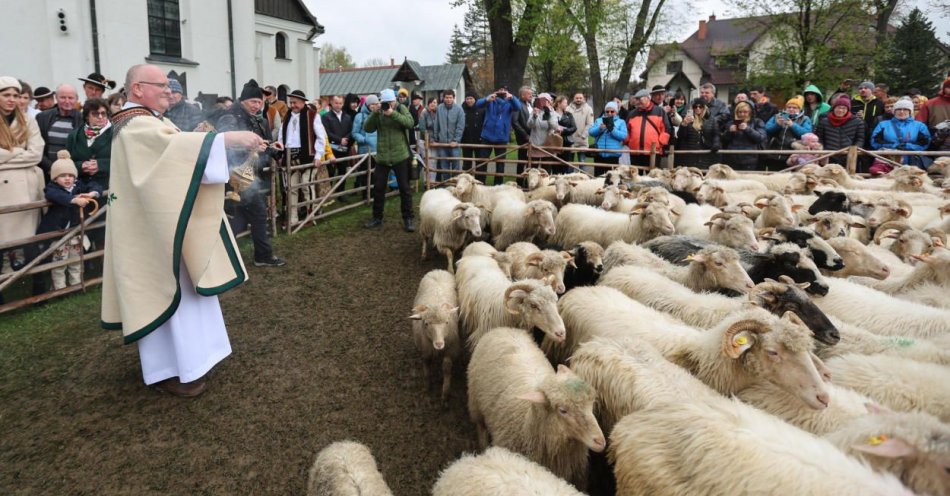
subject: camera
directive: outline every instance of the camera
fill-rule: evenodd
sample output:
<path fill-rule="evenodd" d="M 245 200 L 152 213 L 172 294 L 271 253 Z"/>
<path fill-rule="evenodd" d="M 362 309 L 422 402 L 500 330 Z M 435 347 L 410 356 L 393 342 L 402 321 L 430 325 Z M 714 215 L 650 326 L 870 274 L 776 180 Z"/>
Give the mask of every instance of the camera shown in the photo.
<path fill-rule="evenodd" d="M 507 92 L 503 91 L 499 91 L 495 93 L 495 95 L 497 98 L 501 98 L 503 99 L 507 97 Z"/>
<path fill-rule="evenodd" d="M 613 118 L 605 117 L 602 121 L 608 131 L 612 131 L 614 127 L 614 122 Z"/>
<path fill-rule="evenodd" d="M 380 105 L 381 110 L 385 111 L 390 109 L 392 107 L 391 106 L 390 102 L 382 102 Z"/>

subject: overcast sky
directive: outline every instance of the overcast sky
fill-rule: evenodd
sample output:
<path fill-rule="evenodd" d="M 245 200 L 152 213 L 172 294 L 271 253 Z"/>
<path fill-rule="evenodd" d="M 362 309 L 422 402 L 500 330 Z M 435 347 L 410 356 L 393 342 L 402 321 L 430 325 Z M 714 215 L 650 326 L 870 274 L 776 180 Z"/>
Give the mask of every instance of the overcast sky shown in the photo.
<path fill-rule="evenodd" d="M 451 8 L 451 0 L 304 0 L 312 12 L 326 29 L 326 33 L 316 39 L 318 45 L 329 43 L 346 48 L 358 66 L 363 66 L 366 61 L 373 58 L 394 59 L 398 65 L 405 56 L 427 66 L 445 63 L 453 24 L 462 24 L 465 7 Z M 680 42 L 697 29 L 698 20 L 704 19 L 714 12 L 720 19 L 730 17 L 725 3 L 720 0 L 694 0 L 686 15 L 689 20 L 683 24 L 682 34 L 676 37 Z M 938 36 L 947 41 L 947 33 L 950 29 L 950 19 L 936 17 L 935 13 L 929 13 L 930 19 L 937 31 Z M 912 0 L 927 14 L 927 0 Z"/>

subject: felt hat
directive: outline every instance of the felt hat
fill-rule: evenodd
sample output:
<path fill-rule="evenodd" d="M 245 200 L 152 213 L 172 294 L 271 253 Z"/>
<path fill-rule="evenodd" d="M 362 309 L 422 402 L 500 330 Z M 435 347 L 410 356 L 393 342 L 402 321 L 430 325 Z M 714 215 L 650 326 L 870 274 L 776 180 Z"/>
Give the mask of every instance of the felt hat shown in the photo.
<path fill-rule="evenodd" d="M 664 86 L 660 85 L 656 85 L 651 89 L 650 94 L 660 93 L 664 93 L 668 91 L 667 90 Z"/>
<path fill-rule="evenodd" d="M 256 98 L 257 99 L 263 99 L 263 92 L 256 81 L 254 79 L 250 79 L 244 86 L 240 95 L 239 100 L 243 101 Z"/>
<path fill-rule="evenodd" d="M 50 177 L 55 180 L 55 179 L 64 174 L 70 174 L 74 176 L 78 175 L 75 165 L 68 150 L 61 150 L 57 152 L 57 160 L 52 163 L 50 170 Z"/>
<path fill-rule="evenodd" d="M 45 98 L 52 97 L 54 94 L 52 90 L 46 87 L 40 86 L 35 89 L 33 97 L 36 101 L 37 100 Z"/>
<path fill-rule="evenodd" d="M 381 102 L 391 102 L 396 101 L 395 93 L 392 89 L 386 88 L 381 91 L 379 96 Z"/>
<path fill-rule="evenodd" d="M 22 90 L 19 80 L 13 77 L 9 76 L 0 76 L 0 90 L 4 90 L 8 88 L 15 88 L 18 92 Z"/>
<path fill-rule="evenodd" d="M 305 94 L 302 90 L 296 89 L 298 90 L 294 90 L 288 94 L 288 98 L 297 98 L 306 102 L 307 98 Z"/>
<path fill-rule="evenodd" d="M 270 85 L 263 87 L 262 91 L 265 95 L 269 96 L 275 94 L 277 91 L 275 87 Z"/>
<path fill-rule="evenodd" d="M 182 86 L 178 80 L 169 78 L 168 81 L 169 87 L 172 93 L 176 93 L 183 94 L 184 92 Z"/>
<path fill-rule="evenodd" d="M 791 105 L 795 105 L 800 109 L 802 109 L 804 105 L 804 97 L 800 95 L 796 95 L 796 96 L 790 99 L 786 102 L 786 106 Z"/>
<path fill-rule="evenodd" d="M 109 79 L 99 73 L 94 72 L 89 74 L 86 78 L 78 78 L 79 80 L 98 86 L 104 90 L 107 88 L 112 89 L 116 88 L 116 82 Z"/>

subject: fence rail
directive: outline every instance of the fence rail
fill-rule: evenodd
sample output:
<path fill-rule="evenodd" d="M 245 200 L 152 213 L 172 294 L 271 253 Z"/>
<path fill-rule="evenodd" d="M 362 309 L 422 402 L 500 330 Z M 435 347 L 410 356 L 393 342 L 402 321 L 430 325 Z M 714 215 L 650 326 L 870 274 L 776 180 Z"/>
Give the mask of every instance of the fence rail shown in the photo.
<path fill-rule="evenodd" d="M 288 161 L 263 170 L 271 173 L 271 187 L 266 199 L 268 210 L 268 222 L 275 236 L 279 233 L 294 234 L 310 223 L 366 205 L 372 201 L 372 180 L 375 164 L 372 154 L 366 153 L 337 158 L 320 164 L 309 163 L 291 166 Z M 459 144 L 459 150 L 496 150 L 504 147 L 503 155 L 492 157 L 435 157 L 433 151 L 451 145 L 425 141 L 423 150 L 414 156 L 424 180 L 413 182 L 415 188 L 422 182 L 427 189 L 440 186 L 452 178 L 436 182 L 432 176 L 439 174 L 452 176 L 465 172 L 474 173 L 481 177 L 513 177 L 509 172 L 487 172 L 487 164 L 500 162 L 528 168 L 558 165 L 570 170 L 591 175 L 588 168 L 594 166 L 612 168 L 618 165 L 596 162 L 597 153 L 614 153 L 649 157 L 647 166 L 632 166 L 641 171 L 660 167 L 662 161 L 671 166 L 679 155 L 710 155 L 710 150 L 676 150 L 673 146 L 663 152 L 655 149 L 643 151 L 573 147 L 540 147 L 530 144 L 501 146 L 477 144 Z M 0 274 L 0 292 L 26 277 L 43 277 L 52 270 L 74 263 L 75 259 L 46 261 L 50 254 L 74 236 L 104 230 L 105 222 L 99 219 L 108 211 L 108 205 L 102 205 L 96 214 L 85 219 L 82 224 L 69 229 L 40 234 L 17 240 L 0 240 L 0 252 L 7 253 L 13 250 L 35 251 L 19 270 Z M 917 152 L 894 150 L 869 151 L 855 146 L 843 149 L 815 151 L 816 161 L 838 156 L 846 156 L 845 164 L 850 173 L 855 173 L 859 156 L 866 156 L 897 165 L 891 157 L 908 156 L 947 156 L 946 152 Z M 101 283 L 101 277 L 87 274 L 83 262 L 81 271 L 81 284 L 51 290 L 0 304 L 1 313 L 77 292 Z M 719 150 L 719 155 L 789 155 L 802 152 L 798 150 Z M 46 201 L 0 206 L 0 215 L 40 209 L 51 205 Z M 346 167 L 341 174 L 331 177 L 316 178 L 318 169 L 325 166 Z M 83 254 L 82 261 L 99 261 L 103 256 L 103 247 L 97 246 L 93 251 Z M 560 155 L 567 153 L 593 155 L 595 162 L 566 160 Z M 289 184 L 290 175 L 299 171 L 307 179 L 295 184 Z M 348 180 L 367 178 L 360 186 L 347 189 Z M 438 159 L 452 164 L 453 168 L 440 168 L 432 165 Z M 34 249 L 38 244 L 53 241 L 41 252 Z M 339 199 L 354 194 L 359 195 L 346 204 Z M 783 172 L 799 169 L 800 164 L 772 172 Z M 305 209 L 306 215 L 292 215 L 299 209 Z M 234 234 L 239 238 L 249 235 L 248 231 Z M 398 191 L 390 191 L 387 196 L 397 195 Z"/>

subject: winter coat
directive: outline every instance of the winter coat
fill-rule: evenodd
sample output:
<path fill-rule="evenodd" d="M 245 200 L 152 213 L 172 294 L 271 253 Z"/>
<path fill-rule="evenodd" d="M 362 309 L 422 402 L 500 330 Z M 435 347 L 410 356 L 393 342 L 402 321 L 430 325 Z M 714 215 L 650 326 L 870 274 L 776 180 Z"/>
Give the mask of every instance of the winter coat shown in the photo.
<path fill-rule="evenodd" d="M 367 132 L 364 128 L 365 123 L 371 113 L 369 107 L 364 105 L 356 115 L 351 134 L 357 145 L 357 150 L 359 154 L 368 153 L 373 153 L 377 152 L 377 132 Z"/>
<path fill-rule="evenodd" d="M 203 116 L 201 110 L 196 106 L 182 99 L 179 103 L 171 107 L 165 112 L 164 116 L 170 120 L 182 131 L 192 131 L 201 121 Z"/>
<path fill-rule="evenodd" d="M 673 128 L 668 116 L 661 107 L 651 103 L 647 109 L 635 108 L 628 113 L 627 128 L 627 144 L 630 149 L 648 151 L 654 146 L 659 153 L 667 145 L 672 136 Z M 665 141 L 660 137 L 665 135 Z"/>
<path fill-rule="evenodd" d="M 341 111 L 339 119 L 332 110 L 321 116 L 322 122 L 332 149 L 338 157 L 345 156 L 348 146 L 341 145 L 342 138 L 350 138 L 353 125 L 352 119 L 346 111 Z"/>
<path fill-rule="evenodd" d="M 574 117 L 571 113 L 565 111 L 558 120 L 558 125 L 561 129 L 560 133 L 562 137 L 564 147 L 570 147 L 573 145 L 572 138 L 577 133 L 578 127 L 575 122 Z M 585 140 L 584 147 L 587 144 Z M 585 135 L 587 134 L 585 129 Z"/>
<path fill-rule="evenodd" d="M 847 121 L 840 126 L 836 126 L 832 125 L 829 119 L 830 113 L 826 113 L 821 115 L 814 132 L 817 135 L 825 150 L 839 150 L 853 145 L 860 147 L 864 147 L 865 128 L 865 124 L 863 120 L 854 115 Z M 833 162 L 844 162 L 845 158 L 841 156 L 836 156 L 829 159 Z"/>
<path fill-rule="evenodd" d="M 408 131 L 413 128 L 413 120 L 406 105 L 399 104 L 391 115 L 387 116 L 381 111 L 371 113 L 363 125 L 364 132 L 377 132 L 377 152 L 376 161 L 381 164 L 388 165 L 394 165 L 406 160 L 410 157 L 407 135 Z"/>
<path fill-rule="evenodd" d="M 757 150 L 762 149 L 766 141 L 766 134 L 764 125 L 761 120 L 754 118 L 747 123 L 747 127 L 744 131 L 738 129 L 734 132 L 728 129 L 732 126 L 731 121 L 727 122 L 727 128 L 721 137 L 723 149 L 730 150 Z M 737 169 L 746 170 L 753 170 L 757 168 L 759 161 L 759 155 L 735 155 L 727 154 L 723 156 L 723 161 L 728 164 Z"/>
<path fill-rule="evenodd" d="M 791 119 L 786 113 L 773 115 L 764 126 L 769 139 L 768 144 L 768 149 L 777 150 L 787 150 L 791 148 L 791 144 L 802 137 L 803 135 L 812 131 L 812 124 L 810 119 L 803 113 L 797 114 L 795 118 Z M 778 115 L 783 115 L 787 119 L 791 121 L 791 125 L 787 126 L 778 124 L 777 119 Z"/>
<path fill-rule="evenodd" d="M 462 143 L 472 144 L 476 144 L 480 142 L 483 123 L 485 115 L 484 109 L 476 107 L 476 105 L 468 106 L 463 103 L 461 106 L 465 115 L 465 126 L 462 138 Z"/>
<path fill-rule="evenodd" d="M 510 99 L 504 99 L 496 98 L 490 101 L 485 98 L 478 99 L 476 103 L 476 108 L 482 109 L 486 109 L 481 134 L 481 139 L 488 143 L 495 144 L 508 144 L 510 140 L 512 116 L 521 110 L 522 107 L 520 102 L 515 96 Z"/>
<path fill-rule="evenodd" d="M 21 147 L 15 147 L 11 150 L 0 148 L 0 207 L 43 201 L 43 172 L 38 166 L 43 155 L 44 143 L 36 120 L 27 118 L 28 134 L 27 142 Z M 33 209 L 24 211 L 0 215 L 0 243 L 32 237 L 40 220 L 40 209 Z M 18 125 L 15 120 L 11 126 L 12 132 L 16 132 Z"/>
<path fill-rule="evenodd" d="M 94 181 L 108 190 L 111 158 L 111 146 L 113 134 L 113 130 L 111 126 L 101 132 L 93 142 L 92 145 L 88 145 L 85 133 L 85 125 L 74 130 L 67 138 L 67 148 L 82 179 Z M 89 176 L 82 173 L 82 163 L 92 159 L 96 159 L 98 170 L 95 175 Z"/>
<path fill-rule="evenodd" d="M 805 89 L 803 94 L 812 93 L 816 94 L 818 98 L 817 99 L 818 104 L 813 109 L 808 109 L 806 104 L 806 108 L 802 108 L 803 112 L 808 113 L 812 121 L 812 126 L 817 127 L 819 117 L 831 110 L 831 106 L 826 102 L 824 100 L 823 94 L 817 86 L 813 85 L 809 85 Z"/>
<path fill-rule="evenodd" d="M 713 98 L 713 100 L 707 104 L 707 118 L 716 121 L 719 128 L 728 127 L 726 123 L 732 119 L 732 114 L 728 106 L 720 100 Z"/>
<path fill-rule="evenodd" d="M 786 160 L 786 164 L 790 166 L 798 165 L 802 165 L 806 163 L 813 162 L 819 155 L 823 149 L 823 148 L 819 142 L 816 149 L 809 149 L 805 144 L 800 141 L 794 141 L 791 145 L 791 149 L 800 151 L 800 153 L 796 153 L 789 156 Z M 819 162 L 822 166 L 827 163 L 827 159 L 824 159 Z"/>
<path fill-rule="evenodd" d="M 543 146 L 548 135 L 557 131 L 558 125 L 557 123 L 558 119 L 556 114 L 548 108 L 537 113 L 533 112 L 527 123 L 529 131 L 529 141 L 536 146 Z"/>
<path fill-rule="evenodd" d="M 931 130 L 941 123 L 950 119 L 950 97 L 939 95 L 932 98 L 922 105 L 915 118 L 918 121 L 927 125 Z"/>
<path fill-rule="evenodd" d="M 864 112 L 863 118 L 866 128 L 866 132 L 873 130 L 874 123 L 876 118 L 885 113 L 884 104 L 882 101 L 873 96 L 868 101 L 864 102 L 858 94 L 852 98 L 851 110 L 852 114 L 857 115 L 860 110 Z"/>
<path fill-rule="evenodd" d="M 424 139 L 424 137 L 428 136 L 430 140 L 434 140 L 435 120 L 435 112 L 429 112 L 427 108 L 423 108 L 418 115 L 418 122 L 416 125 L 416 129 L 419 133 L 420 139 Z"/>
<path fill-rule="evenodd" d="M 519 100 L 521 105 L 519 111 L 511 116 L 511 125 L 515 135 L 515 142 L 520 145 L 527 143 L 530 137 L 530 130 L 528 127 L 528 121 L 532 114 L 532 103 Z"/>
<path fill-rule="evenodd" d="M 465 126 L 465 114 L 460 104 L 456 103 L 450 106 L 443 103 L 438 105 L 433 124 L 433 135 L 429 138 L 435 141 L 441 143 L 461 142 Z"/>
<path fill-rule="evenodd" d="M 676 165 L 700 167 L 707 167 L 712 164 L 718 162 L 718 152 L 721 147 L 720 133 L 716 121 L 712 119 L 704 119 L 700 130 L 696 130 L 692 124 L 683 124 L 678 127 L 676 146 L 676 150 L 711 150 L 712 154 L 685 154 L 676 156 Z"/>
<path fill-rule="evenodd" d="M 103 191 L 102 187 L 94 181 L 85 181 L 77 178 L 72 191 L 68 191 L 57 183 L 53 182 L 48 183 L 44 190 L 45 199 L 53 204 L 48 208 L 36 230 L 37 234 L 61 230 L 79 225 L 81 221 L 80 216 L 80 208 L 71 202 L 77 195 L 85 193 L 97 193 L 96 202 L 102 203 L 101 199 Z M 85 207 L 86 215 L 93 210 L 94 206 L 90 204 Z"/>
<path fill-rule="evenodd" d="M 931 141 L 931 137 L 926 125 L 911 118 L 899 119 L 895 118 L 879 123 L 872 133 L 870 145 L 874 149 L 893 149 L 917 151 L 922 151 L 927 149 Z"/>
<path fill-rule="evenodd" d="M 576 127 L 576 131 L 570 136 L 570 141 L 572 146 L 584 148 L 588 147 L 588 130 L 594 121 L 594 114 L 592 108 L 586 103 L 578 106 L 571 102 L 568 106 L 565 112 L 573 116 L 573 121 Z"/>
<path fill-rule="evenodd" d="M 595 139 L 593 146 L 601 150 L 619 150 L 617 151 L 602 151 L 597 154 L 602 157 L 618 157 L 622 154 L 619 152 L 627 138 L 627 128 L 619 117 L 615 114 L 612 118 L 613 126 L 611 130 L 601 129 L 601 123 L 606 119 L 612 119 L 606 115 L 595 120 L 593 124 L 588 130 L 589 135 Z"/>

